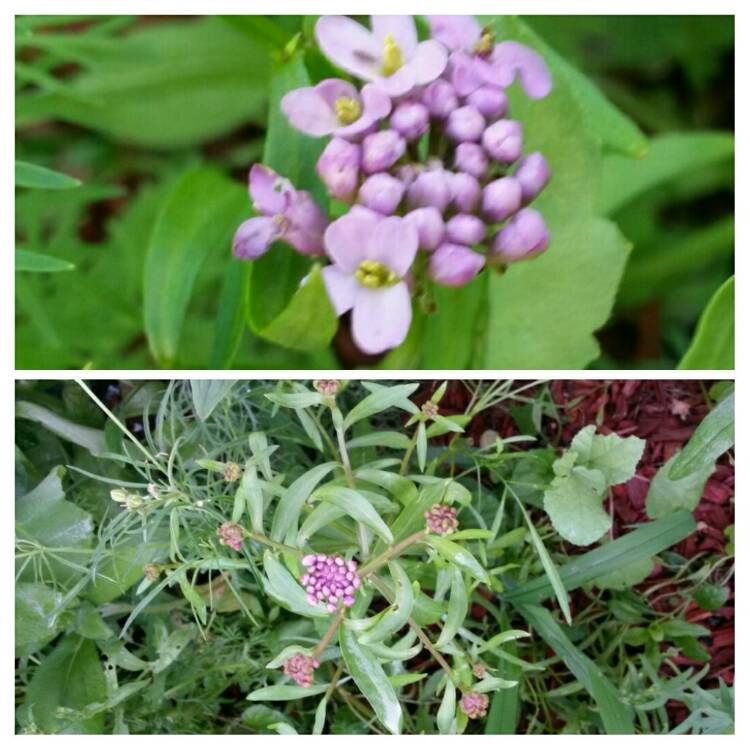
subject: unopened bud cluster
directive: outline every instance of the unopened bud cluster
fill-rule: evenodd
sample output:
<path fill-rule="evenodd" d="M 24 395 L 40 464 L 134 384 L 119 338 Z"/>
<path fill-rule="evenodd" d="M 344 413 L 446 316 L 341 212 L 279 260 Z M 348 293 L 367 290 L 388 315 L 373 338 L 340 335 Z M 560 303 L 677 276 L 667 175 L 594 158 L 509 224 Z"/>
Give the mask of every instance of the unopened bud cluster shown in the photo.
<path fill-rule="evenodd" d="M 334 612 L 341 603 L 346 607 L 351 607 L 354 603 L 354 594 L 360 584 L 360 579 L 357 573 L 357 563 L 352 560 L 347 561 L 339 556 L 330 556 L 323 554 L 309 554 L 302 559 L 302 563 L 307 572 L 301 576 L 301 583 L 305 588 L 309 602 L 314 605 L 320 603 L 324 604 L 329 612 Z"/>
<path fill-rule="evenodd" d="M 457 510 L 443 503 L 437 503 L 425 512 L 427 530 L 431 533 L 442 535 L 448 535 L 454 533 L 458 528 Z"/>
<path fill-rule="evenodd" d="M 321 664 L 318 660 L 301 653 L 297 653 L 283 662 L 283 670 L 284 674 L 292 678 L 300 687 L 309 687 L 313 684 L 314 670 Z"/>
<path fill-rule="evenodd" d="M 220 544 L 228 546 L 236 551 L 240 551 L 244 540 L 244 532 L 240 526 L 235 523 L 227 521 L 221 524 L 216 531 L 219 538 Z"/>
<path fill-rule="evenodd" d="M 459 704 L 462 711 L 471 719 L 476 719 L 486 717 L 489 705 L 489 699 L 487 695 L 483 693 L 474 692 L 464 693 Z"/>

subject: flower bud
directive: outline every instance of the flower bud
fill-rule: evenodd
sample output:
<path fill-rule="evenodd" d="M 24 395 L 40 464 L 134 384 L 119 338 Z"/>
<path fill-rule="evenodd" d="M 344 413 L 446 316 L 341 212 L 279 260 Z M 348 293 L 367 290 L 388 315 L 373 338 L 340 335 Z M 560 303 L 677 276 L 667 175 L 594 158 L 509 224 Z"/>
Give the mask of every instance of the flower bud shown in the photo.
<path fill-rule="evenodd" d="M 485 118 L 492 119 L 505 116 L 508 110 L 508 100 L 507 96 L 503 90 L 492 86 L 481 86 L 467 96 L 466 100 L 467 104 L 474 106 Z"/>
<path fill-rule="evenodd" d="M 489 163 L 487 156 L 483 148 L 479 144 L 471 142 L 464 142 L 457 145 L 455 152 L 455 167 L 459 170 L 467 173 L 479 179 L 483 178 L 487 172 Z"/>
<path fill-rule="evenodd" d="M 484 118 L 476 108 L 472 106 L 464 106 L 452 111 L 448 117 L 445 129 L 446 133 L 454 140 L 459 142 L 472 141 L 477 141 L 481 138 L 486 125 Z"/>
<path fill-rule="evenodd" d="M 463 695 L 459 703 L 460 708 L 465 715 L 472 719 L 476 719 L 486 717 L 489 705 L 489 698 L 487 694 L 475 692 L 470 692 Z"/>
<path fill-rule="evenodd" d="M 144 565 L 143 570 L 144 576 L 147 580 L 152 582 L 156 580 L 160 577 L 160 570 L 159 566 L 151 563 L 147 563 L 149 564 Z"/>
<path fill-rule="evenodd" d="M 355 196 L 359 178 L 359 169 L 361 154 L 361 147 L 336 136 L 329 142 L 319 158 L 316 167 L 318 174 L 332 197 L 339 200 L 350 202 Z"/>
<path fill-rule="evenodd" d="M 482 199 L 482 211 L 486 218 L 492 221 L 501 221 L 509 217 L 520 208 L 522 193 L 520 183 L 513 177 L 504 177 L 493 181 L 484 188 Z"/>
<path fill-rule="evenodd" d="M 408 141 L 416 140 L 428 131 L 429 123 L 429 112 L 426 106 L 420 102 L 410 101 L 404 101 L 397 106 L 391 115 L 390 122 L 390 127 L 397 131 Z"/>
<path fill-rule="evenodd" d="M 110 495 L 111 499 L 119 504 L 128 511 L 136 510 L 142 507 L 144 503 L 143 498 L 136 494 L 128 491 L 125 489 L 121 488 L 111 490 Z"/>
<path fill-rule="evenodd" d="M 382 172 L 368 177 L 360 188 L 358 198 L 361 204 L 383 215 L 390 215 L 396 210 L 403 197 L 405 189 L 402 182 L 388 173 Z"/>
<path fill-rule="evenodd" d="M 458 210 L 464 213 L 470 213 L 476 210 L 479 204 L 482 192 L 482 189 L 476 177 L 466 173 L 459 172 L 452 174 L 450 182 L 451 192 L 451 201 Z"/>
<path fill-rule="evenodd" d="M 510 120 L 499 120 L 486 128 L 482 136 L 482 144 L 487 152 L 496 160 L 508 164 L 514 162 L 520 157 L 523 144 L 521 123 Z"/>
<path fill-rule="evenodd" d="M 404 216 L 404 220 L 413 224 L 417 231 L 419 245 L 419 249 L 427 252 L 431 252 L 436 249 L 443 239 L 444 233 L 444 222 L 440 211 L 434 207 L 429 206 L 415 209 Z"/>
<path fill-rule="evenodd" d="M 407 189 L 407 202 L 410 208 L 432 206 L 443 212 L 450 201 L 451 197 L 449 173 L 441 169 L 422 171 Z"/>
<path fill-rule="evenodd" d="M 327 396 L 337 396 L 341 386 L 341 381 L 334 379 L 322 379 L 320 380 L 313 380 L 313 386 L 316 391 L 322 395 Z"/>
<path fill-rule="evenodd" d="M 443 79 L 437 79 L 428 85 L 424 90 L 422 94 L 422 101 L 428 109 L 430 114 L 434 117 L 441 119 L 447 118 L 449 114 L 458 107 L 458 100 L 453 86 L 447 81 Z"/>
<path fill-rule="evenodd" d="M 494 236 L 490 254 L 506 263 L 530 258 L 535 256 L 547 249 L 549 242 L 549 232 L 541 214 L 533 209 L 523 208 Z"/>
<path fill-rule="evenodd" d="M 407 187 L 414 181 L 421 170 L 417 168 L 414 164 L 409 163 L 403 164 L 396 167 L 395 173 L 399 180 Z"/>
<path fill-rule="evenodd" d="M 286 221 L 284 217 L 280 215 L 276 217 L 259 216 L 253 217 L 242 222 L 236 231 L 233 239 L 232 248 L 233 255 L 242 260 L 252 260 L 264 254 L 270 247 L 272 243 L 281 237 Z"/>
<path fill-rule="evenodd" d="M 406 148 L 405 140 L 394 130 L 387 129 L 373 133 L 365 138 L 362 144 L 362 168 L 365 173 L 370 174 L 387 170 L 404 155 Z"/>
<path fill-rule="evenodd" d="M 238 552 L 242 547 L 244 537 L 244 533 L 241 527 L 234 523 L 228 521 L 221 524 L 216 531 L 219 538 L 220 544 L 228 546 Z"/>
<path fill-rule="evenodd" d="M 242 475 L 242 469 L 237 463 L 233 462 L 229 462 L 224 465 L 223 476 L 226 482 L 236 482 Z"/>
<path fill-rule="evenodd" d="M 285 229 L 283 239 L 301 253 L 312 256 L 324 254 L 323 236 L 328 223 L 326 215 L 318 205 L 309 192 L 305 191 L 297 191 L 290 203 L 285 216 L 289 225 Z"/>
<path fill-rule="evenodd" d="M 428 532 L 442 536 L 454 533 L 458 528 L 458 522 L 456 509 L 441 503 L 436 503 L 429 508 L 425 513 L 427 528 Z"/>
<path fill-rule="evenodd" d="M 547 163 L 543 156 L 540 152 L 534 152 L 522 158 L 518 165 L 514 175 L 521 185 L 523 202 L 528 203 L 538 196 L 548 182 L 550 177 L 550 171 Z"/>
<path fill-rule="evenodd" d="M 306 688 L 312 686 L 314 675 L 314 669 L 320 666 L 320 662 L 312 657 L 301 653 L 296 653 L 283 662 L 283 673 L 292 678 L 297 685 Z"/>
<path fill-rule="evenodd" d="M 462 286 L 471 281 L 483 267 L 485 262 L 484 256 L 463 245 L 444 243 L 430 256 L 429 269 L 429 275 L 436 282 L 445 286 L 456 287 Z"/>
<path fill-rule="evenodd" d="M 475 245 L 479 243 L 484 239 L 486 230 L 485 224 L 482 220 L 475 216 L 467 214 L 456 214 L 445 224 L 446 238 L 449 242 L 461 245 Z"/>

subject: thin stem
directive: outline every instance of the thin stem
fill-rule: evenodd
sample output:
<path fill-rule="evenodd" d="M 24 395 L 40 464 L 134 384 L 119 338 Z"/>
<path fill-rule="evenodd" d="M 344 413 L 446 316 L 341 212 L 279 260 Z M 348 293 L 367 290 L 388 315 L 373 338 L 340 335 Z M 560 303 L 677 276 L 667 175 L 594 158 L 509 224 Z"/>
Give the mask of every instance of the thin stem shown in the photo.
<path fill-rule="evenodd" d="M 318 659 L 322 653 L 329 644 L 337 632 L 339 626 L 343 620 L 346 612 L 345 608 L 341 607 L 337 612 L 325 634 L 312 653 L 312 659 Z"/>
<path fill-rule="evenodd" d="M 359 569 L 359 576 L 362 578 L 375 571 L 380 567 L 391 559 L 397 556 L 404 550 L 410 546 L 420 541 L 426 535 L 426 531 L 422 530 L 415 533 L 388 549 L 372 560 L 367 563 Z"/>
<path fill-rule="evenodd" d="M 411 456 L 415 448 L 417 439 L 418 430 L 415 429 L 410 442 L 407 448 L 402 461 L 399 471 L 399 475 L 405 475 L 408 468 Z"/>
<path fill-rule="evenodd" d="M 253 540 L 277 550 L 300 556 L 301 556 L 305 553 L 301 550 L 275 541 L 262 534 L 243 529 L 245 536 Z"/>

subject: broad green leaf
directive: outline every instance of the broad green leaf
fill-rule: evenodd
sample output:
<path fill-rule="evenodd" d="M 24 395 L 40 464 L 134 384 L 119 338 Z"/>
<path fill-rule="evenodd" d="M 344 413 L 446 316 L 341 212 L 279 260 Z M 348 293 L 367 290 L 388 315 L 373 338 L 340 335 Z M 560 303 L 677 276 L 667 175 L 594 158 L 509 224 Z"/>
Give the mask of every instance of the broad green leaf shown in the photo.
<path fill-rule="evenodd" d="M 594 579 L 592 584 L 600 589 L 606 589 L 619 591 L 623 591 L 631 589 L 648 577 L 654 567 L 654 558 L 642 557 L 617 570 Z"/>
<path fill-rule="evenodd" d="M 715 293 L 702 313 L 693 339 L 686 353 L 678 365 L 678 369 L 734 369 L 734 278 L 732 275 Z"/>
<path fill-rule="evenodd" d="M 151 235 L 144 270 L 144 324 L 151 351 L 158 364 L 164 367 L 172 366 L 178 361 L 180 350 L 180 336 L 195 282 L 202 265 L 212 253 L 224 258 L 229 256 L 232 234 L 247 213 L 247 197 L 242 187 L 209 168 L 195 168 L 185 172 L 172 188 L 162 206 Z"/>
<path fill-rule="evenodd" d="M 359 636 L 359 643 L 368 646 L 373 643 L 378 643 L 386 640 L 406 625 L 411 615 L 414 604 L 414 596 L 411 581 L 401 565 L 395 561 L 391 561 L 388 566 L 395 585 L 395 592 L 392 604 L 374 626 Z"/>
<path fill-rule="evenodd" d="M 84 448 L 95 456 L 103 454 L 106 450 L 104 431 L 76 424 L 45 407 L 30 402 L 18 401 L 16 405 L 16 417 L 33 421 L 38 423 L 54 434 Z"/>
<path fill-rule="evenodd" d="M 374 447 L 380 447 L 401 450 L 408 448 L 410 441 L 407 435 L 399 432 L 387 431 L 374 431 L 347 441 L 346 445 L 348 449 L 352 450 L 357 448 Z"/>
<path fill-rule="evenodd" d="M 700 470 L 706 470 L 715 463 L 717 459 L 734 445 L 734 395 L 732 392 L 722 400 L 702 421 L 670 469 L 669 478 L 673 480 L 679 480 Z"/>
<path fill-rule="evenodd" d="M 75 270 L 75 265 L 65 260 L 44 254 L 30 251 L 16 247 L 15 254 L 15 272 L 22 271 L 40 273 L 54 273 L 64 271 Z"/>
<path fill-rule="evenodd" d="M 603 435 L 597 434 L 595 425 L 589 425 L 580 430 L 574 437 L 569 448 L 577 453 L 576 463 L 590 469 L 598 470 L 603 474 L 608 485 L 614 485 L 622 483 L 630 479 L 634 476 L 637 464 L 641 457 L 645 446 L 645 441 L 635 436 L 623 438 L 615 434 Z"/>
<path fill-rule="evenodd" d="M 381 388 L 371 393 L 354 406 L 344 419 L 344 429 L 350 429 L 356 422 L 394 407 L 404 408 L 403 404 L 407 401 L 409 396 L 418 388 L 418 382 Z"/>
<path fill-rule="evenodd" d="M 443 696 L 437 713 L 436 722 L 438 730 L 440 734 L 455 734 L 456 690 L 454 683 L 450 679 L 446 679 L 446 683 Z"/>
<path fill-rule="evenodd" d="M 241 345 L 246 328 L 244 301 L 244 293 L 250 268 L 249 264 L 232 258 L 227 264 L 221 290 L 219 294 L 214 331 L 214 339 L 209 362 L 209 369 L 229 369 L 232 365 Z"/>
<path fill-rule="evenodd" d="M 152 148 L 178 149 L 218 137 L 249 121 L 259 124 L 263 122 L 270 65 L 269 55 L 263 47 L 218 19 L 209 17 L 146 25 L 128 34 L 100 40 L 95 58 L 86 70 L 53 91 L 35 91 L 16 98 L 16 118 L 19 125 L 55 118 L 100 131 L 113 139 Z"/>
<path fill-rule="evenodd" d="M 321 684 L 308 687 L 304 687 L 297 685 L 276 685 L 258 689 L 253 691 L 247 696 L 247 700 L 256 701 L 286 701 L 318 695 L 325 692 L 328 688 L 328 684 Z"/>
<path fill-rule="evenodd" d="M 275 512 L 272 524 L 271 538 L 277 541 L 281 541 L 291 529 L 296 527 L 303 506 L 315 488 L 325 475 L 329 473 L 339 465 L 335 462 L 327 462 L 311 469 L 301 476 L 288 488 L 283 492 Z"/>
<path fill-rule="evenodd" d="M 150 666 L 154 673 L 158 674 L 164 671 L 177 661 L 189 643 L 195 639 L 196 633 L 196 629 L 193 625 L 168 632 L 164 629 L 161 637 L 157 645 L 157 659 Z"/>
<path fill-rule="evenodd" d="M 520 702 L 519 696 L 520 690 L 518 685 L 506 690 L 497 691 L 493 696 L 485 726 L 485 734 L 516 734 L 519 716 Z M 515 681 L 520 679 L 522 672 L 519 664 L 505 660 L 500 660 L 498 670 L 503 678 Z M 512 657 L 517 657 L 515 643 L 510 640 L 507 653 Z M 503 629 L 509 625 L 507 616 L 504 612 L 498 625 Z"/>
<path fill-rule="evenodd" d="M 599 667 L 579 650 L 565 634 L 563 630 L 548 611 L 542 607 L 535 605 L 516 605 L 520 613 L 565 663 L 570 670 L 585 687 L 597 704 L 605 731 L 609 734 L 635 734 L 632 716 L 632 710 L 624 704 L 620 698 L 617 690 L 604 675 Z"/>
<path fill-rule="evenodd" d="M 256 467 L 252 465 L 246 465 L 237 493 L 243 496 L 253 532 L 264 533 L 264 528 L 263 521 L 265 508 L 263 490 L 257 475 Z"/>
<path fill-rule="evenodd" d="M 316 709 L 312 733 L 314 735 L 321 735 L 325 726 L 326 712 L 328 699 L 325 696 L 319 703 Z"/>
<path fill-rule="evenodd" d="M 494 692 L 498 690 L 513 688 L 519 683 L 515 680 L 510 680 L 490 675 L 475 683 L 471 688 L 477 692 L 482 693 Z"/>
<path fill-rule="evenodd" d="M 389 543 L 393 543 L 393 536 L 389 528 L 369 501 L 360 492 L 347 488 L 330 485 L 318 489 L 314 494 L 314 498 L 331 504 L 337 507 L 345 513 L 371 529 Z"/>
<path fill-rule="evenodd" d="M 550 488 L 544 493 L 544 508 L 557 532 L 566 540 L 578 545 L 585 546 L 597 541 L 611 527 L 611 519 L 602 506 L 603 495 L 607 487 L 606 479 L 600 471 L 575 465 L 568 475 L 555 477 Z"/>
<path fill-rule="evenodd" d="M 355 470 L 355 477 L 369 483 L 374 484 L 384 489 L 389 493 L 399 502 L 406 507 L 412 503 L 416 498 L 418 493 L 416 486 L 411 480 L 396 473 L 379 469 L 361 468 Z"/>
<path fill-rule="evenodd" d="M 53 619 L 52 614 L 60 605 L 63 597 L 61 593 L 43 584 L 19 582 L 15 588 L 15 648 L 17 657 L 22 656 L 40 649 L 52 640 L 60 631 L 63 626 L 59 617 Z"/>
<path fill-rule="evenodd" d="M 488 575 L 473 555 L 465 548 L 443 537 L 428 534 L 425 538 L 425 542 L 434 549 L 447 561 L 454 564 L 460 569 L 466 572 L 474 578 L 488 585 L 490 583 Z"/>
<path fill-rule="evenodd" d="M 287 408 L 300 409 L 319 405 L 323 403 L 323 398 L 321 394 L 311 391 L 304 392 L 284 393 L 272 393 L 266 394 L 266 398 L 274 403 Z"/>
<path fill-rule="evenodd" d="M 194 405 L 198 418 L 202 421 L 206 421 L 213 411 L 229 394 L 237 381 L 233 379 L 224 379 L 222 380 L 190 380 L 191 390 Z"/>
<path fill-rule="evenodd" d="M 103 669 L 93 642 L 76 635 L 68 635 L 56 645 L 55 649 L 44 658 L 34 673 L 28 688 L 22 714 L 30 713 L 39 730 L 45 733 L 88 734 L 101 734 L 104 730 L 104 720 L 101 714 L 85 719 L 79 719 L 75 714 L 58 716 L 58 709 L 69 709 L 73 712 L 83 710 L 88 704 L 106 701 L 106 685 Z"/>
<path fill-rule="evenodd" d="M 669 475 L 675 463 L 679 458 L 680 452 L 677 452 L 667 463 L 661 467 L 651 481 L 646 499 L 646 512 L 651 519 L 658 519 L 669 515 L 673 512 L 683 508 L 689 511 L 693 511 L 700 501 L 706 482 L 715 469 L 714 463 L 699 466 L 695 471 L 677 480 L 672 480 Z"/>
<path fill-rule="evenodd" d="M 62 190 L 77 187 L 81 184 L 80 180 L 59 172 L 34 164 L 23 161 L 15 160 L 15 186 L 20 187 L 53 190 Z"/>
<path fill-rule="evenodd" d="M 380 663 L 367 648 L 359 643 L 351 630 L 342 625 L 338 632 L 341 653 L 348 671 L 361 693 L 370 704 L 381 723 L 393 734 L 400 734 L 402 719 L 402 709 L 395 691 Z"/>
<path fill-rule="evenodd" d="M 306 617 L 329 617 L 327 610 L 320 605 L 313 605 L 308 602 L 305 591 L 284 565 L 280 562 L 267 550 L 264 554 L 264 568 L 267 578 L 263 583 L 267 594 L 291 611 Z"/>
<path fill-rule="evenodd" d="M 727 587 L 707 582 L 700 585 L 693 593 L 693 599 L 700 608 L 706 611 L 713 611 L 723 606 L 729 598 L 730 593 Z"/>
<path fill-rule="evenodd" d="M 435 645 L 439 650 L 451 642 L 464 622 L 468 612 L 468 595 L 461 571 L 457 566 L 451 569 L 451 585 L 446 618 L 439 637 Z"/>

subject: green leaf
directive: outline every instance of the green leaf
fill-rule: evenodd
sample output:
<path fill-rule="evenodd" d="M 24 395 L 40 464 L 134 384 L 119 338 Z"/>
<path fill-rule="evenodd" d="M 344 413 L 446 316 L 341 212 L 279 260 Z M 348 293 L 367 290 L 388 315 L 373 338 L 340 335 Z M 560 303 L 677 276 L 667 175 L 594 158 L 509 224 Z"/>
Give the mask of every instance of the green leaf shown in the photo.
<path fill-rule="evenodd" d="M 81 184 L 80 180 L 59 172 L 51 170 L 45 167 L 22 161 L 15 160 L 15 183 L 16 187 L 34 188 L 52 190 L 62 190 L 77 187 Z"/>
<path fill-rule="evenodd" d="M 180 149 L 218 137 L 249 121 L 260 125 L 264 119 L 270 61 L 265 48 L 218 19 L 209 17 L 146 25 L 130 33 L 99 40 L 95 57 L 86 70 L 52 91 L 24 93 L 16 98 L 17 125 L 29 124 L 50 118 L 60 119 L 102 132 L 113 139 L 152 148 Z"/>
<path fill-rule="evenodd" d="M 634 436 L 623 438 L 615 434 L 603 435 L 596 434 L 596 426 L 590 425 L 580 430 L 574 437 L 569 448 L 577 453 L 576 463 L 590 469 L 598 470 L 603 474 L 608 485 L 616 485 L 629 480 L 634 476 L 637 464 L 641 457 L 645 446 L 644 440 Z"/>
<path fill-rule="evenodd" d="M 371 393 L 363 399 L 349 411 L 344 420 L 344 430 L 350 429 L 356 422 L 394 407 L 406 408 L 405 403 L 410 395 L 418 388 L 418 382 L 380 388 Z"/>
<path fill-rule="evenodd" d="M 301 409 L 319 405 L 323 403 L 323 398 L 321 394 L 311 391 L 303 391 L 305 392 L 283 393 L 270 393 L 265 395 L 267 399 L 286 408 Z"/>
<path fill-rule="evenodd" d="M 314 494 L 314 498 L 334 505 L 351 517 L 367 526 L 389 543 L 393 543 L 393 536 L 388 526 L 383 520 L 369 501 L 363 495 L 356 491 L 348 488 L 336 486 L 327 486 L 317 490 Z"/>
<path fill-rule="evenodd" d="M 400 734 L 402 719 L 402 709 L 395 691 L 381 665 L 368 649 L 357 641 L 355 634 L 344 625 L 340 625 L 338 632 L 341 653 L 348 671 L 361 693 L 370 704 L 381 723 L 393 734 Z"/>
<path fill-rule="evenodd" d="M 233 233 L 247 212 L 245 191 L 240 186 L 212 169 L 198 168 L 185 172 L 172 188 L 162 206 L 150 238 L 144 270 L 144 324 L 152 354 L 161 367 L 174 366 L 180 352 L 180 336 L 193 288 L 200 269 L 211 253 L 219 253 L 228 258 Z"/>
<path fill-rule="evenodd" d="M 40 273 L 54 273 L 64 271 L 75 270 L 75 265 L 65 260 L 44 254 L 30 251 L 24 249 L 16 248 L 15 253 L 15 272 L 22 271 Z"/>
<path fill-rule="evenodd" d="M 418 465 L 421 472 L 423 472 L 425 467 L 427 456 L 427 448 L 428 448 L 425 422 L 420 422 L 417 428 L 416 441 L 416 445 L 418 461 Z"/>
<path fill-rule="evenodd" d="M 458 567 L 452 567 L 451 572 L 451 585 L 446 618 L 439 637 L 435 645 L 438 649 L 442 648 L 452 641 L 459 629 L 463 624 L 468 612 L 468 596 L 462 573 Z"/>
<path fill-rule="evenodd" d="M 673 480 L 679 480 L 700 470 L 704 471 L 714 464 L 717 459 L 734 445 L 734 395 L 732 392 L 722 400 L 702 421 L 672 466 L 668 477 Z"/>
<path fill-rule="evenodd" d="M 301 476 L 288 488 L 283 492 L 275 512 L 272 524 L 271 538 L 277 541 L 281 541 L 291 529 L 296 527 L 303 506 L 315 488 L 325 475 L 329 473 L 339 465 L 335 462 L 327 462 L 311 469 Z"/>
<path fill-rule="evenodd" d="M 456 689 L 454 683 L 449 679 L 447 679 L 442 700 L 437 713 L 436 722 L 438 730 L 440 734 L 455 734 L 456 695 Z"/>
<path fill-rule="evenodd" d="M 731 276 L 714 294 L 702 314 L 692 341 L 687 351 L 678 365 L 678 369 L 734 369 L 734 276 Z"/>
<path fill-rule="evenodd" d="M 606 589 L 618 591 L 623 591 L 631 589 L 648 577 L 654 567 L 654 562 L 653 558 L 647 557 L 643 557 L 635 560 L 615 571 L 598 577 L 593 580 L 593 585 L 601 589 Z"/>
<path fill-rule="evenodd" d="M 387 431 L 374 431 L 347 441 L 346 445 L 347 449 L 353 450 L 358 448 L 375 447 L 381 447 L 399 450 L 404 450 L 408 448 L 410 441 L 407 435 L 399 432 Z"/>
<path fill-rule="evenodd" d="M 64 439 L 82 447 L 95 456 L 103 454 L 106 450 L 106 444 L 103 430 L 88 427 L 76 424 L 52 411 L 42 406 L 30 402 L 18 401 L 16 405 L 16 417 L 33 421 L 39 423 L 46 429 Z"/>
<path fill-rule="evenodd" d="M 214 339 L 209 362 L 209 369 L 230 369 L 241 345 L 246 326 L 244 302 L 244 292 L 250 270 L 250 265 L 233 258 L 227 264 L 221 290 L 219 296 L 214 331 Z"/>
<path fill-rule="evenodd" d="M 198 418 L 202 421 L 206 421 L 213 411 L 229 394 L 237 381 L 233 379 L 226 379 L 222 380 L 190 380 L 193 402 Z"/>
<path fill-rule="evenodd" d="M 725 586 L 705 582 L 696 589 L 693 594 L 693 599 L 698 606 L 705 611 L 713 611 L 723 606 L 729 598 L 729 589 Z"/>
<path fill-rule="evenodd" d="M 634 734 L 635 730 L 632 719 L 632 711 L 622 702 L 616 689 L 604 675 L 598 666 L 580 651 L 570 640 L 549 612 L 541 606 L 525 604 L 516 606 L 521 614 L 565 663 L 570 670 L 585 687 L 597 704 L 605 731 L 609 734 Z"/>
<path fill-rule="evenodd" d="M 62 593 L 40 583 L 30 583 L 18 582 L 15 588 L 15 649 L 17 658 L 40 649 L 52 640 L 60 631 L 63 626 L 59 617 L 53 618 L 52 613 L 56 611 L 63 599 Z"/>
<path fill-rule="evenodd" d="M 360 643 L 368 646 L 373 643 L 378 643 L 387 639 L 406 625 L 411 615 L 414 604 L 414 594 L 411 581 L 401 565 L 395 561 L 391 561 L 388 566 L 395 585 L 394 603 L 389 607 L 372 628 L 364 632 L 359 638 Z"/>
<path fill-rule="evenodd" d="M 267 594 L 291 611 L 306 617 L 329 617 L 327 610 L 320 605 L 313 605 L 308 602 L 305 591 L 284 565 L 276 559 L 270 551 L 266 550 L 264 554 L 264 568 L 267 578 L 263 583 Z"/>
<path fill-rule="evenodd" d="M 607 487 L 606 479 L 600 471 L 574 466 L 568 475 L 555 477 L 550 488 L 544 493 L 544 508 L 557 532 L 566 540 L 578 545 L 585 546 L 597 541 L 611 527 L 611 518 L 602 508 L 603 495 Z"/>
<path fill-rule="evenodd" d="M 425 542 L 434 549 L 447 561 L 454 564 L 460 569 L 466 572 L 474 578 L 488 585 L 490 584 L 489 577 L 475 557 L 465 548 L 443 537 L 428 534 L 425 538 Z"/>
<path fill-rule="evenodd" d="M 80 711 L 89 704 L 106 701 L 106 686 L 104 672 L 99 660 L 96 647 L 93 642 L 75 635 L 67 635 L 44 660 L 34 672 L 26 694 L 23 712 L 29 712 L 39 730 L 46 733 L 101 734 L 104 730 L 104 720 L 101 714 L 85 719 L 78 718 L 75 714 L 58 716 L 58 708 Z"/>
<path fill-rule="evenodd" d="M 248 694 L 247 700 L 256 701 L 286 701 L 318 695 L 326 691 L 329 684 L 322 684 L 305 687 L 297 685 L 275 685 L 255 690 Z"/>
<path fill-rule="evenodd" d="M 679 450 L 666 464 L 661 467 L 651 481 L 646 499 L 646 511 L 648 516 L 653 519 L 658 519 L 667 516 L 676 510 L 683 509 L 694 511 L 701 499 L 706 482 L 714 471 L 716 465 L 712 464 L 699 466 L 696 471 L 678 480 L 670 479 L 670 473 L 675 463 L 679 458 Z"/>

